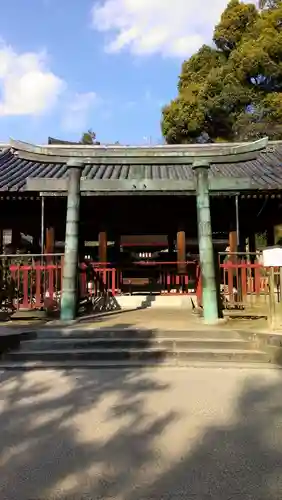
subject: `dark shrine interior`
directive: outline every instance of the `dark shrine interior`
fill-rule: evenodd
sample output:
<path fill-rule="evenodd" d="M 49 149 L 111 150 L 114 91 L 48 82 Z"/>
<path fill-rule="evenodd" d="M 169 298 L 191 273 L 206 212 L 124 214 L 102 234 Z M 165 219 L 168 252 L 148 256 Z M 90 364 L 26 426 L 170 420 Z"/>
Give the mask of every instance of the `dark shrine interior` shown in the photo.
<path fill-rule="evenodd" d="M 185 231 L 186 239 L 190 241 L 187 246 L 187 251 L 191 253 L 198 253 L 197 236 L 197 213 L 195 196 L 167 196 L 163 195 L 149 196 L 111 196 L 81 196 L 79 235 L 80 247 L 80 253 L 86 255 L 90 253 L 93 259 L 97 253 L 97 246 L 85 246 L 85 243 L 98 242 L 100 232 L 105 231 L 108 244 L 108 256 L 113 255 L 123 236 L 130 235 L 139 235 L 137 241 L 124 244 L 124 248 L 129 248 L 137 255 L 144 253 L 153 253 L 168 248 L 172 249 L 178 231 Z M 279 195 L 263 194 L 239 195 L 239 220 L 241 240 L 247 238 L 250 232 L 265 232 L 276 223 L 280 223 L 282 216 L 282 200 Z M 0 206 L 3 229 L 11 228 L 14 234 L 21 233 L 33 236 L 34 246 L 39 245 L 41 232 L 41 200 L 38 195 L 30 196 L 16 196 L 3 197 L 0 201 Z M 211 196 L 211 222 L 214 241 L 228 238 L 229 232 L 236 229 L 236 218 L 235 195 Z M 57 245 L 56 252 L 63 252 L 58 247 L 62 246 L 65 238 L 66 197 L 45 197 L 45 205 L 44 226 L 54 228 L 55 242 L 61 242 Z M 167 237 L 167 244 L 160 238 L 156 239 L 158 235 Z M 146 240 L 142 235 L 148 235 L 155 236 Z"/>

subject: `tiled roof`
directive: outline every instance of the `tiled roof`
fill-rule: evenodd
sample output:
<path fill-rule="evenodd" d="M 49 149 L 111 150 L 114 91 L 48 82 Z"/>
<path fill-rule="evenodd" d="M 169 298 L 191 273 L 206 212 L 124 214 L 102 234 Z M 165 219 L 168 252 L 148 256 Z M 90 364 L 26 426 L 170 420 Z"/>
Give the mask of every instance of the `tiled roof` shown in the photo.
<path fill-rule="evenodd" d="M 282 190 L 282 142 L 270 143 L 266 150 L 255 160 L 242 163 L 236 163 L 212 165 L 211 170 L 211 176 L 218 178 L 250 178 L 263 190 Z M 144 179 L 169 181 L 173 180 L 184 181 L 193 179 L 193 172 L 190 165 L 156 165 L 100 164 L 86 164 L 82 173 L 82 177 L 89 180 L 121 180 Z M 13 148 L 0 149 L 0 191 L 24 191 L 27 178 L 46 178 L 61 179 L 67 177 L 67 166 L 63 163 L 50 163 L 21 159 Z"/>

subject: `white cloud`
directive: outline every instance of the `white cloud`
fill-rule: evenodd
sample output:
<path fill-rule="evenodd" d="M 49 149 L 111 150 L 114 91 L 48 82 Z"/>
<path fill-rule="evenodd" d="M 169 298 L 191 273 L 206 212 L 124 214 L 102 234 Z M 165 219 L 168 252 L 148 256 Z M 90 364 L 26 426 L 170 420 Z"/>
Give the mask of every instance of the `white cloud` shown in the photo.
<path fill-rule="evenodd" d="M 64 82 L 47 68 L 46 55 L 43 53 L 29 52 L 18 54 L 9 46 L 2 43 L 0 46 L 0 116 L 19 115 L 39 115 L 49 110 L 56 102 L 59 95 L 64 88 Z"/>
<path fill-rule="evenodd" d="M 109 37 L 106 44 L 106 51 L 114 53 L 127 49 L 135 55 L 147 55 L 157 53 L 168 56 L 188 57 L 203 44 L 211 41 L 214 26 L 219 20 L 221 14 L 229 0 L 105 0 L 101 0 L 99 4 L 95 1 L 92 11 L 92 17 L 93 27 L 100 32 L 105 32 Z"/>
<path fill-rule="evenodd" d="M 62 126 L 64 130 L 71 132 L 80 132 L 82 133 L 87 124 L 88 119 L 92 109 L 100 102 L 99 98 L 95 92 L 88 92 L 86 93 L 77 93 L 72 96 L 69 96 L 64 115 L 62 121 Z"/>

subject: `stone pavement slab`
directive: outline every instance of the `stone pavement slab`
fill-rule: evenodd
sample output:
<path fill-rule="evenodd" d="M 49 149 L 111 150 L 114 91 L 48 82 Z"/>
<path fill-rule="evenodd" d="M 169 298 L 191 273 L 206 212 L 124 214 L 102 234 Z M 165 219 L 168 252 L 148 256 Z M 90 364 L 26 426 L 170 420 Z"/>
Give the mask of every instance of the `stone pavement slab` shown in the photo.
<path fill-rule="evenodd" d="M 86 321 L 82 320 L 76 323 L 73 327 L 81 328 L 82 326 L 86 328 L 96 328 L 117 327 L 124 326 L 126 328 L 140 328 L 155 329 L 176 331 L 197 330 L 223 329 L 228 328 L 254 329 L 259 330 L 264 329 L 268 329 L 268 325 L 266 319 L 248 320 L 233 319 L 228 321 L 224 321 L 219 325 L 212 327 L 204 324 L 202 319 L 197 315 L 185 310 L 165 309 L 160 310 L 156 309 L 143 309 L 132 311 L 124 311 L 109 315 L 100 315 Z"/>
<path fill-rule="evenodd" d="M 82 371 L 7 372 L 0 374 L 0 500 L 109 500 L 228 500 L 279 500 L 282 489 L 282 405 L 281 394 L 282 370 L 219 368 L 178 369 Z"/>
<path fill-rule="evenodd" d="M 124 326 L 126 328 L 139 328 L 158 329 L 176 331 L 212 329 L 210 326 L 204 325 L 203 320 L 196 315 L 191 313 L 191 310 L 159 309 L 142 309 L 130 311 L 116 311 L 108 313 L 103 313 L 87 317 L 87 319 L 80 318 L 69 325 L 63 325 L 64 327 L 79 328 L 96 328 L 119 327 Z M 268 331 L 268 324 L 265 319 L 243 319 L 235 318 L 218 325 L 213 328 L 243 329 L 261 331 Z M 16 330 L 22 329 L 49 328 L 63 327 L 59 321 L 53 321 L 49 322 L 37 320 L 16 321 L 12 321 L 0 323 L 0 328 L 12 328 Z"/>

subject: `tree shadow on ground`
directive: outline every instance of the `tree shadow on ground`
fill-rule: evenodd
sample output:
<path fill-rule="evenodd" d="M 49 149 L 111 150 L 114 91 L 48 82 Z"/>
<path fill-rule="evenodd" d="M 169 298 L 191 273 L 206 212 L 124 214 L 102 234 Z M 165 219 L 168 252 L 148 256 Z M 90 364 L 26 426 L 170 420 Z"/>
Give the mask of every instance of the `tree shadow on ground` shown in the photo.
<path fill-rule="evenodd" d="M 107 498 L 108 494 L 117 498 L 128 488 L 139 468 L 154 458 L 152 442 L 178 415 L 172 410 L 150 421 L 144 410 L 144 399 L 148 393 L 157 393 L 166 390 L 167 386 L 153 381 L 139 370 L 97 371 L 50 372 L 46 380 L 46 372 L 4 372 L 1 377 L 2 410 L 0 416 L 1 439 L 0 456 L 0 500 L 89 499 L 89 468 L 93 472 L 96 484 L 94 499 Z M 58 377 L 64 378 L 64 384 L 58 384 Z M 85 419 L 85 414 L 89 415 L 89 420 Z"/>
<path fill-rule="evenodd" d="M 212 427 L 207 430 L 193 450 L 179 461 L 167 472 L 147 487 L 142 490 L 142 495 L 138 496 L 138 500 L 159 499 L 157 500 L 184 499 L 203 500 L 207 499 L 218 500 L 234 499 L 239 500 L 277 500 L 281 497 L 282 481 L 282 406 L 281 395 L 282 377 L 279 382 L 257 389 L 252 382 L 239 397 L 236 421 L 227 426 L 221 427 Z M 124 500 L 136 500 L 136 495 L 132 494 L 124 496 Z"/>
<path fill-rule="evenodd" d="M 158 381 L 151 370 L 124 370 L 53 372 L 33 372 L 26 373 L 6 372 L 1 375 L 1 395 L 3 399 L 0 418 L 1 437 L 0 458 L 0 500 L 97 500 L 101 499 L 132 500 L 167 500 L 171 499 L 220 500 L 278 500 L 282 496 L 282 406 L 281 393 L 282 375 L 279 371 L 276 378 L 263 382 L 263 371 L 244 385 L 243 393 L 238 394 L 238 403 L 231 421 L 225 424 L 211 425 L 197 438 L 192 447 L 187 445 L 187 452 L 175 459 L 169 468 L 162 467 L 158 441 L 170 426 L 179 426 L 179 434 L 192 416 L 188 413 L 183 421 L 172 396 L 170 410 L 163 412 L 154 407 L 154 412 L 148 410 L 147 399 L 151 397 L 151 405 L 155 406 L 165 392 L 171 390 L 171 383 Z M 182 396 L 189 399 L 189 369 L 187 375 L 187 393 Z M 168 456 L 174 443 L 167 442 Z M 166 380 L 174 377 L 172 370 Z"/>

